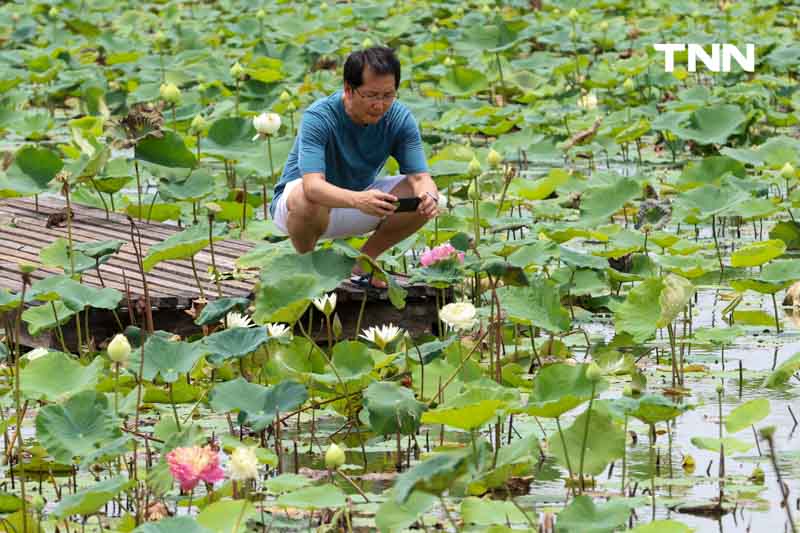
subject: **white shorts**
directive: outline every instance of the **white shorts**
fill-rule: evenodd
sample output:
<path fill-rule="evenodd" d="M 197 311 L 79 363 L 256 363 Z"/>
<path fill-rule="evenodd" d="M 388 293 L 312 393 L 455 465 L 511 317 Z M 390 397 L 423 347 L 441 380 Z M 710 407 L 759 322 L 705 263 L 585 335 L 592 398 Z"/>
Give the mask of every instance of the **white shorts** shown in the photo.
<path fill-rule="evenodd" d="M 328 227 L 321 237 L 325 239 L 332 239 L 366 234 L 376 229 L 382 218 L 366 214 L 357 209 L 351 208 L 331 208 Z M 273 221 L 282 232 L 288 234 L 286 223 L 288 216 L 287 200 L 291 191 L 302 184 L 302 178 L 298 178 L 286 184 L 275 206 L 275 211 Z M 366 190 L 375 189 L 388 193 L 407 177 L 403 175 L 396 175 L 379 179 L 373 182 Z"/>

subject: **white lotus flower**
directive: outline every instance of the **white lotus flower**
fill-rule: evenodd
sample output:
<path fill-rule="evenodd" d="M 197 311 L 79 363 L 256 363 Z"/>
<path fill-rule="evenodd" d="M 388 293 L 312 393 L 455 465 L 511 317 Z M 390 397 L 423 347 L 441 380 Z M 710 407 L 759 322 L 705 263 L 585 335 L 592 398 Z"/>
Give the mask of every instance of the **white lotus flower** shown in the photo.
<path fill-rule="evenodd" d="M 330 293 L 320 298 L 316 298 L 311 301 L 317 309 L 323 313 L 326 317 L 330 315 L 334 310 L 336 306 L 336 293 Z"/>
<path fill-rule="evenodd" d="M 470 330 L 476 323 L 476 309 L 470 302 L 459 302 L 445 305 L 439 312 L 440 319 L 448 326 L 456 330 Z"/>
<path fill-rule="evenodd" d="M 248 446 L 240 446 L 233 451 L 230 458 L 230 462 L 228 463 L 231 479 L 240 481 L 258 478 L 258 473 L 259 463 L 255 452 L 253 448 Z"/>
<path fill-rule="evenodd" d="M 268 136 L 274 135 L 279 129 L 281 125 L 281 119 L 279 115 L 275 113 L 262 113 L 253 119 L 253 125 L 258 133 L 253 139 L 254 140 Z"/>
<path fill-rule="evenodd" d="M 227 325 L 227 329 L 240 328 L 247 328 L 255 326 L 251 318 L 247 315 L 242 313 L 234 312 L 228 312 L 225 320 Z"/>
<path fill-rule="evenodd" d="M 290 338 L 292 337 L 291 329 L 288 325 L 279 323 L 268 323 L 264 325 L 267 328 L 268 334 L 270 338 L 278 338 L 286 336 Z"/>
<path fill-rule="evenodd" d="M 404 330 L 390 323 L 390 325 L 374 326 L 364 330 L 360 336 L 375 344 L 382 350 L 400 334 Z"/>
<path fill-rule="evenodd" d="M 588 110 L 592 110 L 597 107 L 598 101 L 596 96 L 593 92 L 589 92 L 584 95 L 580 96 L 578 100 L 578 106 L 584 109 Z"/>

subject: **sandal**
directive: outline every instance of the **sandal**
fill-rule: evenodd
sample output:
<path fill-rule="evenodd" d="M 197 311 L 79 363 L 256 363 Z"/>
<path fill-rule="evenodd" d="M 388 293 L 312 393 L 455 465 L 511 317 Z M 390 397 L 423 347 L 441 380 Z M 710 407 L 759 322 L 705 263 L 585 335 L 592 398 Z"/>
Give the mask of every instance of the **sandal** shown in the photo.
<path fill-rule="evenodd" d="M 359 287 L 364 289 L 383 290 L 387 290 L 389 286 L 385 287 L 378 287 L 372 284 L 373 273 L 371 271 L 370 273 L 358 274 L 351 275 L 350 282 Z"/>

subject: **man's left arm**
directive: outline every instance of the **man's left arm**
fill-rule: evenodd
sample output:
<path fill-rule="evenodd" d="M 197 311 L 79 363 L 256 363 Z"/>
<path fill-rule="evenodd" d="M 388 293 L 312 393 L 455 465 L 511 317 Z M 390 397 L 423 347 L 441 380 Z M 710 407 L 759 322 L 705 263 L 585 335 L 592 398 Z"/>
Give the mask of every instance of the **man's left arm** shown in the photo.
<path fill-rule="evenodd" d="M 411 187 L 415 196 L 421 199 L 417 212 L 429 219 L 434 218 L 438 213 L 438 189 L 430 174 L 426 172 L 407 175 L 406 179 Z"/>

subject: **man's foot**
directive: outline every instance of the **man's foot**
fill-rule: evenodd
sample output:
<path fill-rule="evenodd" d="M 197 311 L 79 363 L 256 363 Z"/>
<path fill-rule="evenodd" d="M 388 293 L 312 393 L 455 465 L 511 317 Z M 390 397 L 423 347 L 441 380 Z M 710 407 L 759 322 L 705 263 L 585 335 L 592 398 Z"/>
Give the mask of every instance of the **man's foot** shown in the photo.
<path fill-rule="evenodd" d="M 372 273 L 367 273 L 357 266 L 352 269 L 353 278 L 350 280 L 357 285 L 364 287 L 368 285 L 378 289 L 385 289 L 389 286 L 387 282 L 373 276 Z"/>

